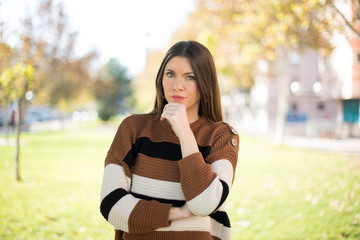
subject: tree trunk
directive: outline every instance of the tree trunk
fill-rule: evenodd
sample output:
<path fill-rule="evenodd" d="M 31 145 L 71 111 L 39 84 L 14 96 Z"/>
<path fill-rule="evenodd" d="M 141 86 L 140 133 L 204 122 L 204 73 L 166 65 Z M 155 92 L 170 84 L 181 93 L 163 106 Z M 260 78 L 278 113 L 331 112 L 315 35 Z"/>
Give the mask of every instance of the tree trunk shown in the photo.
<path fill-rule="evenodd" d="M 17 109 L 15 116 L 16 134 L 15 154 L 15 167 L 16 179 L 17 181 L 21 181 L 22 179 L 20 173 L 20 135 L 21 131 L 20 114 L 21 109 L 20 105 L 20 101 L 16 101 Z"/>
<path fill-rule="evenodd" d="M 6 144 L 8 145 L 10 144 L 9 139 L 9 126 L 8 117 L 9 119 L 8 110 L 8 105 L 6 102 L 4 105 L 4 131 L 6 140 Z"/>
<path fill-rule="evenodd" d="M 285 121 L 287 109 L 288 93 L 287 65 L 285 48 L 283 46 L 279 46 L 276 52 L 277 55 L 278 67 L 277 71 L 278 75 L 278 87 L 277 108 L 277 112 L 275 132 L 275 144 L 280 145 L 283 141 L 285 129 Z"/>

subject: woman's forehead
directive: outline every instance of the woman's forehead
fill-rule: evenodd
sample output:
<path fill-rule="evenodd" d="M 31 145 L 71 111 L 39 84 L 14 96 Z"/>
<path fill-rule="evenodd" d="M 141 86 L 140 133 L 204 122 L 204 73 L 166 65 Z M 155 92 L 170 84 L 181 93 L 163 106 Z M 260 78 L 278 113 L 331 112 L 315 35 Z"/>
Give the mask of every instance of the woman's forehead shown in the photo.
<path fill-rule="evenodd" d="M 187 73 L 192 73 L 193 71 L 191 64 L 188 58 L 179 56 L 175 56 L 168 61 L 165 67 L 165 70 L 169 70 L 182 72 Z"/>

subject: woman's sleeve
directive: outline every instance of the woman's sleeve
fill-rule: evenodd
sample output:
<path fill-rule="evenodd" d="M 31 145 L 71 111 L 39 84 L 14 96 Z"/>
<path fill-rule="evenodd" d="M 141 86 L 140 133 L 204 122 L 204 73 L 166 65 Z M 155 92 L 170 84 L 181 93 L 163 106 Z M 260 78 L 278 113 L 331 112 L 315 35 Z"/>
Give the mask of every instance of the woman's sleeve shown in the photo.
<path fill-rule="evenodd" d="M 119 127 L 112 144 L 107 154 L 105 161 L 105 165 L 101 190 L 101 201 L 100 210 L 105 219 L 116 229 L 131 233 L 141 234 L 153 231 L 158 228 L 163 227 L 168 227 L 169 223 L 168 218 L 171 204 L 165 204 L 154 201 L 148 201 L 136 198 L 130 193 L 131 181 L 131 172 L 136 155 L 133 150 L 133 148 L 136 138 L 134 127 L 128 119 L 125 119 Z"/>
<path fill-rule="evenodd" d="M 227 124 L 224 124 L 216 130 L 213 143 L 210 150 L 210 154 L 206 158 L 206 163 L 200 151 L 182 159 L 178 162 L 180 170 L 181 186 L 189 208 L 195 215 L 202 216 L 207 216 L 219 209 L 226 199 L 228 195 L 233 181 L 238 155 L 238 148 L 239 138 L 236 131 Z"/>

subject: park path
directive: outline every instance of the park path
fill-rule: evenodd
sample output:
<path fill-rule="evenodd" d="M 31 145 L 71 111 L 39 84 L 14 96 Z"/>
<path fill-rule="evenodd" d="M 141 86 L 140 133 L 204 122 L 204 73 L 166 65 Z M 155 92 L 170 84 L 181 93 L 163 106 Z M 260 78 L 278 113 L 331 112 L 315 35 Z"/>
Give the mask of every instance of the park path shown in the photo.
<path fill-rule="evenodd" d="M 284 139 L 284 145 L 308 149 L 337 153 L 343 154 L 350 155 L 360 156 L 360 139 L 352 138 L 343 139 L 325 138 L 310 138 L 304 137 L 286 136 Z"/>
<path fill-rule="evenodd" d="M 294 136 L 285 136 L 284 139 L 283 144 L 289 146 L 307 149 L 310 149 L 335 153 L 339 153 L 349 155 L 360 156 L 360 139 L 358 138 L 337 139 L 333 138 L 321 138 L 311 137 L 313 138 Z M 63 122 L 56 120 L 52 121 L 35 123 L 31 125 L 30 130 L 35 132 L 40 131 L 49 130 L 53 130 L 70 129 L 77 126 L 77 124 L 70 120 Z M 116 126 L 108 125 L 104 125 L 97 128 L 97 130 L 106 131 L 116 132 Z M 4 134 L 0 134 L 0 146 L 7 145 Z M 14 144 L 12 139 L 10 139 L 10 145 Z"/>

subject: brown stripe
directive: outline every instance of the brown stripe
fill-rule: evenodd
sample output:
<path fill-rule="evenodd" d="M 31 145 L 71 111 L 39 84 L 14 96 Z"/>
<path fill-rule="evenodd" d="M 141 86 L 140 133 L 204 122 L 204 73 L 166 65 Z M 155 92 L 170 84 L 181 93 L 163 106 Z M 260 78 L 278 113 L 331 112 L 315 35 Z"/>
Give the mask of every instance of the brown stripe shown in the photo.
<path fill-rule="evenodd" d="M 140 234 L 147 233 L 153 231 L 158 228 L 163 227 L 169 227 L 170 225 L 168 218 L 170 210 L 172 206 L 171 204 L 166 204 L 160 203 L 156 201 L 150 201 L 140 200 L 136 205 L 132 211 L 129 217 L 128 224 L 129 228 L 129 232 L 134 232 L 132 233 Z"/>
<path fill-rule="evenodd" d="M 200 153 L 195 153 L 185 158 L 178 162 L 179 166 L 181 170 L 181 183 L 185 198 L 189 201 L 194 198 L 205 190 L 212 182 L 217 176 L 212 170 L 211 166 L 205 163 Z"/>
<path fill-rule="evenodd" d="M 160 124 L 155 124 L 150 128 L 149 128 L 142 132 L 141 137 L 146 137 L 150 139 L 151 141 L 156 142 L 162 142 L 166 141 L 167 142 L 171 142 L 177 144 L 179 144 L 179 139 L 171 129 L 168 129 L 162 128 Z"/>
<path fill-rule="evenodd" d="M 124 238 L 122 237 L 124 232 L 120 230 L 115 230 L 115 240 L 121 240 Z"/>
<path fill-rule="evenodd" d="M 182 187 L 185 197 L 188 201 L 196 197 L 209 187 L 210 185 L 216 177 L 216 174 L 213 173 L 210 166 L 204 166 L 200 168 L 202 169 L 198 169 L 191 174 L 188 175 L 182 178 Z"/>
<path fill-rule="evenodd" d="M 135 166 L 134 167 L 134 174 L 154 179 L 175 182 L 180 182 L 180 173 L 178 164 L 174 161 L 170 161 L 154 158 L 149 157 L 143 154 L 139 153 L 137 157 Z"/>

